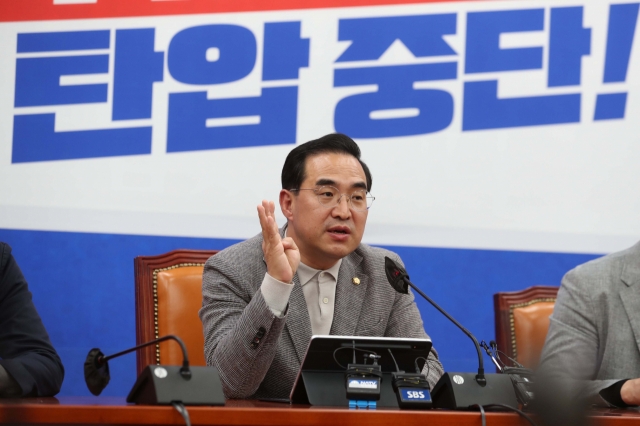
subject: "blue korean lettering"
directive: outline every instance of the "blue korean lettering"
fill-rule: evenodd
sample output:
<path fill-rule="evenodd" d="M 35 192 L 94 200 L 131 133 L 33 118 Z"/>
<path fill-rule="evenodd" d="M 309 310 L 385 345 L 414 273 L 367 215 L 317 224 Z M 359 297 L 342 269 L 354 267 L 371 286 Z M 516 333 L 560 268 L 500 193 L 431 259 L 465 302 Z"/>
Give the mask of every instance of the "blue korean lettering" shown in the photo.
<path fill-rule="evenodd" d="M 626 82 L 629 61 L 638 17 L 640 3 L 632 3 L 628 4 L 614 4 L 610 7 L 603 83 Z M 598 94 L 594 116 L 594 120 L 622 119 L 625 115 L 627 92 L 611 93 Z"/>
<path fill-rule="evenodd" d="M 110 46 L 110 30 L 99 30 L 97 31 L 50 32 L 46 33 L 28 33 L 18 34 L 17 53 L 23 53 L 62 51 L 77 50 L 108 49 Z"/>
<path fill-rule="evenodd" d="M 173 78 L 183 83 L 201 85 L 226 83 L 238 80 L 248 75 L 252 70 L 255 64 L 257 47 L 255 37 L 250 30 L 242 26 L 217 24 L 192 27 L 178 32 L 171 40 L 168 52 L 168 68 Z M 207 53 L 209 49 L 217 50 L 216 60 L 207 60 Z"/>
<path fill-rule="evenodd" d="M 467 18 L 465 73 L 475 73 L 518 70 L 537 69 L 542 68 L 542 57 L 543 51 L 542 47 L 512 48 L 500 49 L 500 37 L 501 33 L 540 31 L 544 29 L 544 9 L 528 9 L 526 10 L 517 10 L 468 13 Z"/>
<path fill-rule="evenodd" d="M 264 27 L 264 39 L 262 79 L 265 81 L 271 80 L 298 79 L 300 68 L 308 67 L 309 59 L 309 50 L 310 40 L 307 38 L 303 39 L 300 35 L 300 21 L 296 22 L 288 22 L 266 23 Z"/>
<path fill-rule="evenodd" d="M 117 120 L 140 119 L 151 118 L 152 104 L 152 96 L 153 82 L 163 81 L 164 61 L 164 53 L 154 51 L 154 39 L 155 29 L 129 29 L 116 31 L 116 43 L 115 64 L 112 119 Z"/>
<path fill-rule="evenodd" d="M 70 131 L 55 131 L 55 113 L 15 115 L 12 150 L 12 163 L 144 154 L 151 153 L 151 126 L 125 128 Z M 15 107 L 44 106 L 108 102 L 108 84 L 92 84 L 60 85 L 61 76 L 109 73 L 109 54 L 88 54 L 68 56 L 43 56 L 17 59 Z M 151 83 L 162 79 L 162 57 L 153 56 L 153 30 L 124 30 L 117 35 L 116 71 L 114 93 L 114 119 L 150 118 L 151 104 Z M 29 53 L 107 49 L 110 42 L 110 31 L 80 31 L 72 32 L 18 34 L 18 53 Z"/>
<path fill-rule="evenodd" d="M 16 64 L 15 107 L 55 105 L 83 103 L 106 102 L 108 89 L 107 84 L 93 84 L 60 86 L 60 77 L 67 75 L 92 74 L 108 73 L 109 69 L 109 55 L 97 55 L 26 58 L 18 58 Z M 30 53 L 60 51 L 98 49 L 107 49 L 110 45 L 110 33 L 107 29 L 97 31 L 84 31 L 41 33 L 28 33 L 18 34 L 17 53 Z"/>
<path fill-rule="evenodd" d="M 453 116 L 453 98 L 447 91 L 432 89 L 413 89 L 414 82 L 455 79 L 457 74 L 457 62 L 444 62 L 440 63 L 335 70 L 334 83 L 336 87 L 377 84 L 379 91 L 349 96 L 339 101 L 335 109 L 334 124 L 336 130 L 356 138 L 372 138 L 424 134 L 439 131 L 449 126 Z M 394 110 L 409 109 L 418 112 L 409 116 L 379 119 L 371 116 L 377 111 Z"/>
<path fill-rule="evenodd" d="M 626 91 L 621 93 L 609 93 L 597 95 L 596 106 L 594 116 L 594 120 L 602 120 L 619 119 L 624 118 L 627 99 L 627 95 Z"/>
<path fill-rule="evenodd" d="M 583 18 L 583 7 L 551 8 L 551 23 L 549 45 L 549 59 L 548 82 L 549 87 L 580 85 L 581 79 L 581 62 L 582 56 L 590 54 L 591 36 L 591 30 L 583 28 L 582 24 Z"/>
<path fill-rule="evenodd" d="M 464 83 L 463 131 L 580 122 L 581 94 L 570 94 L 508 98 L 498 98 L 498 80 L 468 82 Z M 467 74 L 474 73 L 537 69 L 542 69 L 542 47 L 533 47 L 501 49 L 499 41 L 502 33 L 512 32 L 539 31 L 544 29 L 544 9 L 531 9 L 490 12 L 476 12 L 468 14 L 467 45 L 465 70 Z M 581 57 L 590 53 L 590 29 L 582 28 L 582 7 L 552 8 L 552 26 L 550 34 L 550 46 L 548 86 L 580 85 Z"/>
<path fill-rule="evenodd" d="M 339 40 L 344 41 L 348 40 L 353 42 L 339 58 L 336 62 L 371 60 L 378 60 L 395 40 L 399 40 L 417 57 L 456 55 L 455 51 L 442 39 L 443 35 L 456 34 L 456 14 L 432 14 L 434 15 L 404 16 L 373 18 L 341 19 L 339 23 Z"/>
<path fill-rule="evenodd" d="M 91 84 L 60 86 L 60 77 L 65 75 L 94 74 L 108 73 L 109 69 L 109 55 L 84 55 L 82 56 L 32 58 L 18 58 L 16 66 L 15 107 L 55 105 L 102 102 L 107 102 L 107 84 Z"/>
<path fill-rule="evenodd" d="M 60 160 L 128 155 L 147 154 L 151 152 L 151 127 L 124 128 L 120 129 L 90 130 L 59 132 L 55 132 L 55 114 L 14 115 L 14 127 L 12 157 L 12 163 Z"/>
<path fill-rule="evenodd" d="M 260 96 L 239 98 L 207 99 L 207 92 L 171 93 L 169 99 L 169 118 L 167 138 L 167 151 L 172 152 L 295 143 L 297 126 L 297 108 L 298 88 L 294 86 L 263 88 Z M 210 25 L 210 26 L 190 28 L 177 34 L 171 42 L 169 50 L 169 67 L 173 76 L 180 81 L 192 84 L 220 84 L 238 80 L 249 74 L 255 65 L 257 47 L 254 35 L 247 28 L 230 25 Z M 300 68 L 308 66 L 309 56 L 309 40 L 300 36 L 300 22 L 265 23 L 262 76 L 265 81 L 297 79 Z M 207 50 L 213 47 L 219 50 L 218 60 L 213 62 L 203 61 Z M 187 54 L 199 56 L 197 60 L 190 59 L 193 69 L 184 69 Z M 230 122 L 223 119 L 248 119 L 252 121 L 241 124 Z"/>
<path fill-rule="evenodd" d="M 555 95 L 499 99 L 497 95 L 498 83 L 496 79 L 491 81 L 466 82 L 464 86 L 463 131 L 515 127 L 580 122 L 580 105 L 581 101 L 580 94 Z"/>
<path fill-rule="evenodd" d="M 610 6 L 610 14 L 609 18 L 605 66 L 604 71 L 604 83 L 625 81 L 636 27 L 639 8 L 639 3 L 631 3 L 629 4 L 615 4 Z"/>
<path fill-rule="evenodd" d="M 167 143 L 167 152 L 173 152 L 243 147 L 250 146 L 289 144 L 296 142 L 296 126 L 298 87 L 263 88 L 261 96 L 230 99 L 207 99 L 207 92 L 179 93 L 170 94 L 169 105 L 169 117 Z M 217 126 L 206 126 L 207 119 L 245 117 L 253 117 L 258 116 L 258 123 L 252 124 Z"/>

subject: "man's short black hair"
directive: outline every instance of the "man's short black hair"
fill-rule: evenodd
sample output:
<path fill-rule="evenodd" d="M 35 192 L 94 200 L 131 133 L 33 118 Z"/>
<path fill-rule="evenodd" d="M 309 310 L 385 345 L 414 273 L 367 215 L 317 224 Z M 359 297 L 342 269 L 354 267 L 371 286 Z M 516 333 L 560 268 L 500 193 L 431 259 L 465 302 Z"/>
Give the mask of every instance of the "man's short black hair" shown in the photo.
<path fill-rule="evenodd" d="M 354 157 L 358 160 L 364 171 L 366 178 L 367 190 L 371 192 L 372 178 L 369 169 L 365 163 L 360 159 L 361 153 L 360 149 L 356 143 L 349 137 L 343 134 L 337 133 L 333 133 L 300 145 L 295 148 L 288 154 L 283 167 L 281 177 L 282 189 L 298 189 L 305 178 L 305 169 L 306 159 L 310 156 L 325 153 L 334 153 L 350 155 Z"/>

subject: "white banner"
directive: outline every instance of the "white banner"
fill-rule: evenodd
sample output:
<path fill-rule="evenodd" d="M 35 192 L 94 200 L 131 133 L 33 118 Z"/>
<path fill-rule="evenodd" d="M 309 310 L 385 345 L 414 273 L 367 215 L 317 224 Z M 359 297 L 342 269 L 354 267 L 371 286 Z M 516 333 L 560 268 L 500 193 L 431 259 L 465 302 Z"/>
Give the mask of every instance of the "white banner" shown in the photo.
<path fill-rule="evenodd" d="M 598 253 L 626 248 L 640 238 L 640 68 L 636 30 L 638 2 L 550 1 L 462 2 L 307 10 L 5 23 L 0 24 L 0 207 L 0 228 L 246 239 L 260 231 L 254 207 L 263 199 L 277 200 L 282 163 L 293 146 L 338 130 L 356 139 L 373 174 L 374 205 L 370 211 L 365 241 L 373 244 Z"/>

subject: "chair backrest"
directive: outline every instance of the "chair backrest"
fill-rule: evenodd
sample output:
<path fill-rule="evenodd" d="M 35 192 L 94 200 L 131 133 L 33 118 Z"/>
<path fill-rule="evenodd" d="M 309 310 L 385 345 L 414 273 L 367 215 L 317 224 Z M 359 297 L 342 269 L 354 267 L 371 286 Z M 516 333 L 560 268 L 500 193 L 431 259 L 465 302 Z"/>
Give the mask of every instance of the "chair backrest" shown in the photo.
<path fill-rule="evenodd" d="M 556 286 L 533 286 L 521 291 L 511 292 L 503 292 L 494 294 L 494 301 L 496 340 L 498 349 L 525 366 L 532 369 L 537 367 L 544 344 L 549 326 L 549 318 L 553 310 L 558 290 Z M 504 357 L 503 361 L 508 362 Z"/>
<path fill-rule="evenodd" d="M 180 249 L 156 256 L 139 256 L 134 259 L 135 286 L 136 292 L 136 343 L 141 344 L 168 334 L 174 334 L 183 340 L 187 348 L 191 365 L 207 365 L 204 356 L 204 340 L 201 322 L 198 315 L 202 302 L 202 279 L 204 264 L 209 257 L 217 253 L 217 250 L 184 250 Z M 179 345 L 173 341 L 166 341 L 137 351 L 137 367 L 138 375 L 148 364 L 182 365 L 182 355 Z"/>

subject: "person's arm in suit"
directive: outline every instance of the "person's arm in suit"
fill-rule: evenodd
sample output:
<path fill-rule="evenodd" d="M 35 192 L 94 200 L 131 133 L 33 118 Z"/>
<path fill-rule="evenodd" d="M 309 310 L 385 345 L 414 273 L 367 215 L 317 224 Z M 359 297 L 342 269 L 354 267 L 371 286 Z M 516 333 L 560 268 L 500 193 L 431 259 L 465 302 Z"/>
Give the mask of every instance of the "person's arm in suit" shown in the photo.
<path fill-rule="evenodd" d="M 218 369 L 225 394 L 227 398 L 247 398 L 254 394 L 263 380 L 276 353 L 278 341 L 285 324 L 286 316 L 278 317 L 269 308 L 260 290 L 251 296 L 248 283 L 241 284 L 246 275 L 237 270 L 237 264 L 219 255 L 215 255 L 206 262 L 203 278 L 203 306 L 200 313 L 204 328 L 205 342 L 205 356 L 208 365 L 213 365 Z"/>
<path fill-rule="evenodd" d="M 385 337 L 404 337 L 423 338 L 428 337 L 425 332 L 420 313 L 416 305 L 413 293 L 410 289 L 408 294 L 404 294 L 396 293 L 391 315 L 385 333 Z M 433 347 L 430 352 L 426 363 L 423 369 L 423 373 L 426 374 L 432 389 L 444 372 L 444 368 L 440 361 L 436 351 Z M 399 256 L 396 255 L 396 262 L 404 266 Z"/>
<path fill-rule="evenodd" d="M 252 295 L 250 289 L 255 287 L 255 283 L 243 282 L 247 276 L 258 276 L 237 269 L 238 263 L 219 255 L 211 257 L 206 263 L 203 278 L 203 306 L 200 313 L 205 335 L 205 356 L 207 363 L 218 368 L 225 395 L 229 398 L 247 398 L 254 394 L 262 382 L 270 367 L 277 350 L 277 345 L 286 320 L 286 308 L 290 292 L 282 294 L 281 309 L 284 315 L 277 315 L 273 309 L 273 301 L 267 304 L 261 288 Z M 283 283 L 291 283 L 296 272 L 300 257 L 298 249 L 291 238 L 282 238 L 275 222 L 274 203 L 265 201 L 258 209 L 263 237 L 262 250 L 269 277 Z M 253 255 L 256 253 L 238 253 L 238 256 Z"/>
<path fill-rule="evenodd" d="M 0 371 L 0 387 L 5 397 L 26 396 L 53 396 L 59 392 L 64 376 L 64 369 L 60 359 L 50 341 L 49 337 L 33 303 L 27 283 L 14 258 L 8 245 L 0 242 Z"/>
<path fill-rule="evenodd" d="M 608 392 L 609 388 L 616 389 L 615 385 L 620 383 L 620 379 L 597 380 L 599 340 L 597 317 L 600 310 L 589 291 L 585 291 L 585 283 L 589 280 L 595 280 L 599 278 L 584 273 L 579 266 L 566 274 L 562 281 L 558 294 L 553 313 L 550 318 L 550 324 L 542 354 L 538 372 L 553 380 L 564 378 L 578 381 L 582 396 L 593 403 L 604 405 L 615 405 Z"/>

